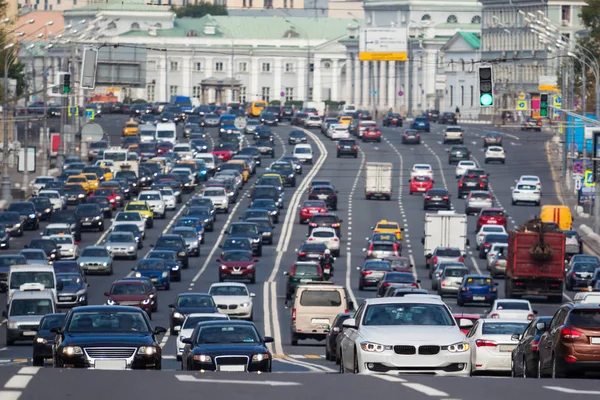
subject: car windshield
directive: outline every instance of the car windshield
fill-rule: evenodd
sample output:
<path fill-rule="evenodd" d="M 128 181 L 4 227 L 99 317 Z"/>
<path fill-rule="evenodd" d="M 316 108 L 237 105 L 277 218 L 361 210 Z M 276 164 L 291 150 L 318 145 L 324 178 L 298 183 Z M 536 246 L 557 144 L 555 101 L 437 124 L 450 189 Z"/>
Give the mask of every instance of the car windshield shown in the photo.
<path fill-rule="evenodd" d="M 214 286 L 210 288 L 210 294 L 214 296 L 248 296 L 248 290 L 243 286 Z"/>
<path fill-rule="evenodd" d="M 336 236 L 334 232 L 332 231 L 313 231 L 312 234 L 313 237 L 322 238 L 332 238 Z"/>
<path fill-rule="evenodd" d="M 596 264 L 584 263 L 577 263 L 573 265 L 573 271 L 576 272 L 584 272 L 591 273 L 595 272 L 595 271 L 598 266 Z"/>
<path fill-rule="evenodd" d="M 98 257 L 102 258 L 105 257 L 109 257 L 109 253 L 106 249 L 98 248 L 93 249 L 87 248 L 82 251 L 80 257 L 91 257 L 89 258 Z"/>
<path fill-rule="evenodd" d="M 485 210 L 481 212 L 482 217 L 483 216 L 490 217 L 502 217 L 504 216 L 504 212 L 501 210 Z"/>
<path fill-rule="evenodd" d="M 227 252 L 223 255 L 222 260 L 225 261 L 252 261 L 252 256 L 250 252 L 233 251 L 231 252 Z"/>
<path fill-rule="evenodd" d="M 134 240 L 134 239 L 131 235 L 131 234 L 122 233 L 122 234 L 117 233 L 113 233 L 112 235 L 111 233 L 107 239 L 107 242 L 130 242 Z"/>
<path fill-rule="evenodd" d="M 199 345 L 206 344 L 244 344 L 255 345 L 262 342 L 253 326 L 225 325 L 218 325 L 216 326 L 208 326 L 200 328 L 197 333 L 195 343 Z"/>
<path fill-rule="evenodd" d="M 461 253 L 459 249 L 437 249 L 437 251 L 435 251 L 435 255 L 439 257 L 460 257 Z"/>
<path fill-rule="evenodd" d="M 463 268 L 446 268 L 444 271 L 444 276 L 447 277 L 457 278 L 461 278 L 468 274 L 468 270 Z"/>
<path fill-rule="evenodd" d="M 516 334 L 520 335 L 524 332 L 528 325 L 528 323 L 510 322 L 484 322 L 482 328 L 482 335 L 512 335 Z"/>
<path fill-rule="evenodd" d="M 173 230 L 173 234 L 176 234 L 181 236 L 185 238 L 188 238 L 197 239 L 197 233 L 194 231 L 196 230 L 186 229 L 183 229 L 179 230 Z"/>
<path fill-rule="evenodd" d="M 247 249 L 251 248 L 251 246 L 250 242 L 246 239 L 230 239 L 226 240 L 223 246 L 223 248 L 236 248 Z"/>
<path fill-rule="evenodd" d="M 131 204 L 131 203 L 126 207 L 128 211 L 133 210 L 138 211 L 148 211 L 148 206 L 145 204 Z"/>
<path fill-rule="evenodd" d="M 53 328 L 60 327 L 64 323 L 65 315 L 48 315 L 43 318 L 43 319 L 40 324 L 40 330 L 43 330 L 48 331 Z"/>
<path fill-rule="evenodd" d="M 53 272 L 33 271 L 21 271 L 17 272 L 10 273 L 10 289 L 19 289 L 21 285 L 32 283 L 38 283 L 43 284 L 46 289 L 52 289 L 55 287 L 54 282 L 55 277 Z"/>
<path fill-rule="evenodd" d="M 297 264 L 294 268 L 294 275 L 297 276 L 312 276 L 319 275 L 319 266 L 315 264 L 309 264 L 311 265 L 303 264 Z"/>
<path fill-rule="evenodd" d="M 21 255 L 16 255 L 12 256 L 0 256 L 0 267 L 9 267 L 13 265 L 19 265 L 26 264 L 27 262 L 25 258 Z"/>
<path fill-rule="evenodd" d="M 33 298 L 29 299 L 15 299 L 11 301 L 10 306 L 10 316 L 42 316 L 53 312 L 52 301 L 51 299 L 36 299 Z"/>
<path fill-rule="evenodd" d="M 374 251 L 394 251 L 394 245 L 392 244 L 374 244 L 371 246 L 371 250 Z"/>
<path fill-rule="evenodd" d="M 142 219 L 141 215 L 139 213 L 135 212 L 125 213 L 126 212 L 121 212 L 115 217 L 115 221 L 141 221 Z M 148 209 L 145 207 L 144 205 L 144 209 Z"/>
<path fill-rule="evenodd" d="M 300 147 L 302 148 L 296 148 L 294 149 L 294 153 L 299 154 L 310 154 L 312 149 L 306 148 Z"/>
<path fill-rule="evenodd" d="M 368 326 L 396 326 L 400 325 L 427 326 L 455 326 L 454 320 L 446 307 L 438 304 L 408 303 L 401 303 L 399 304 L 377 304 L 369 305 L 365 313 L 363 321 L 363 325 Z"/>
<path fill-rule="evenodd" d="M 183 326 L 183 329 L 193 329 L 198 323 L 202 322 L 222 320 L 226 320 L 229 319 L 221 314 L 216 314 L 213 316 L 191 316 L 187 318 L 186 319 Z"/>
<path fill-rule="evenodd" d="M 412 275 L 413 274 L 403 273 L 387 273 L 385 277 L 385 281 L 387 282 L 394 283 L 412 283 L 416 281 Z"/>
<path fill-rule="evenodd" d="M 465 283 L 465 286 L 473 287 L 486 286 L 490 286 L 492 282 L 491 278 L 479 277 L 468 277 Z"/>
<path fill-rule="evenodd" d="M 83 278 L 80 274 L 72 273 L 61 273 L 56 275 L 56 277 L 57 281 L 62 283 L 64 287 L 77 287 L 81 286 L 83 282 Z"/>
<path fill-rule="evenodd" d="M 25 260 L 45 260 L 47 259 L 46 255 L 43 250 L 38 251 L 30 250 L 28 251 L 23 251 L 22 250 L 21 255 L 27 259 Z"/>
<path fill-rule="evenodd" d="M 175 136 L 175 133 L 176 132 L 167 130 L 168 131 L 161 130 L 156 132 L 156 136 L 159 138 L 171 138 Z"/>
<path fill-rule="evenodd" d="M 60 245 L 69 244 L 74 244 L 74 240 L 73 240 L 72 236 L 55 236 L 51 238 L 58 244 Z"/>
<path fill-rule="evenodd" d="M 223 189 L 214 189 L 212 190 L 205 190 L 203 194 L 205 196 L 212 197 L 221 196 L 225 196 L 225 190 Z"/>
<path fill-rule="evenodd" d="M 257 229 L 256 225 L 252 224 L 231 224 L 229 233 L 232 234 L 255 234 L 257 233 Z"/>
<path fill-rule="evenodd" d="M 311 290 L 303 290 L 300 299 L 300 305 L 307 307 L 340 307 L 342 303 L 342 299 L 339 291 L 335 290 Z"/>
<path fill-rule="evenodd" d="M 337 223 L 337 218 L 334 216 L 317 216 L 313 217 L 312 222 L 323 225 L 326 225 L 333 224 Z"/>
<path fill-rule="evenodd" d="M 431 179 L 429 177 L 425 176 L 416 176 L 412 179 L 417 182 L 429 182 Z"/>
<path fill-rule="evenodd" d="M 164 260 L 160 259 L 142 259 L 138 264 L 136 268 L 136 270 L 165 270 L 166 268 L 165 263 L 164 265 Z"/>
<path fill-rule="evenodd" d="M 21 213 L 24 212 L 34 212 L 34 209 L 33 204 L 29 203 L 11 203 L 7 211 L 13 211 Z"/>
<path fill-rule="evenodd" d="M 578 310 L 576 309 L 571 312 L 569 316 L 569 320 L 570 324 L 576 327 L 597 329 L 600 328 L 600 310 L 594 309 L 582 309 Z"/>
<path fill-rule="evenodd" d="M 505 229 L 503 227 L 499 226 L 486 226 L 485 228 L 484 226 L 482 232 L 487 233 L 504 233 L 505 231 Z"/>
<path fill-rule="evenodd" d="M 181 239 L 177 238 L 168 238 L 162 237 L 158 239 L 155 247 L 159 248 L 162 247 L 183 247 L 181 241 Z"/>
<path fill-rule="evenodd" d="M 306 243 L 308 244 L 303 244 L 300 250 L 300 252 L 302 252 L 323 253 L 327 248 L 328 247 L 324 244 L 310 244 Z"/>
<path fill-rule="evenodd" d="M 496 306 L 497 311 L 498 310 L 513 310 L 528 311 L 530 310 L 530 306 L 528 302 L 498 302 Z"/>
<path fill-rule="evenodd" d="M 395 230 L 399 230 L 399 228 L 397 224 L 378 224 L 376 228 L 377 229 Z"/>
<path fill-rule="evenodd" d="M 151 328 L 141 312 L 117 311 L 90 311 L 88 312 L 81 311 L 73 313 L 71 318 L 65 331 L 71 333 L 86 333 L 90 332 L 99 333 L 131 333 L 150 332 Z"/>
<path fill-rule="evenodd" d="M 147 292 L 145 285 L 143 283 L 132 282 L 128 283 L 119 283 L 112 286 L 110 294 L 117 295 L 131 295 L 146 294 Z"/>

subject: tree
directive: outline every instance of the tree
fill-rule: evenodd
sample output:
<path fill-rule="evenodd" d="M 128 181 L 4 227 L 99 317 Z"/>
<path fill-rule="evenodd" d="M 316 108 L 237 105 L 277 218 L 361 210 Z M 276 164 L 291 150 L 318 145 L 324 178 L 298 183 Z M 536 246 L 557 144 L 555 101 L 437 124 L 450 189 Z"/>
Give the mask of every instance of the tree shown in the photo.
<path fill-rule="evenodd" d="M 580 16 L 582 20 L 584 25 L 590 28 L 590 37 L 596 40 L 600 40 L 600 0 L 587 0 L 588 5 L 583 7 Z"/>
<path fill-rule="evenodd" d="M 182 17 L 201 18 L 209 14 L 215 16 L 228 15 L 226 7 L 221 5 L 218 5 L 202 1 L 196 5 L 189 4 L 185 6 L 181 7 L 174 7 L 173 10 L 176 14 L 177 17 Z"/>

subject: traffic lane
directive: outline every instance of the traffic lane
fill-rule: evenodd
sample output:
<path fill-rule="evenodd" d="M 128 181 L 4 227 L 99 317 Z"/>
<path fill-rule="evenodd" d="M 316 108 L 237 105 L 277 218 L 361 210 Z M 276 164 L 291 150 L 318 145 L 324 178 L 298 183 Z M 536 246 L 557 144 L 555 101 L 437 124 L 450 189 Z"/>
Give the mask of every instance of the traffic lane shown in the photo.
<path fill-rule="evenodd" d="M 362 299 L 370 297 L 373 293 L 368 291 L 358 292 L 358 272 L 356 268 L 362 266 L 365 256 L 362 250 L 366 245 L 365 237 L 370 237 L 370 227 L 382 219 L 397 220 L 398 206 L 395 192 L 390 201 L 365 199 L 365 180 L 363 158 L 362 154 L 357 158 L 336 158 L 336 143 L 324 136 L 320 136 L 329 154 L 327 161 L 315 179 L 330 179 L 338 191 L 338 214 L 342 220 L 341 256 L 335 261 L 335 273 L 332 279 L 336 283 L 347 287 L 357 299 L 357 308 Z M 285 308 L 285 276 L 281 275 L 278 282 L 278 303 L 282 335 L 285 353 L 297 354 L 324 355 L 324 341 L 308 340 L 299 341 L 298 346 L 291 346 L 291 309 Z M 397 168 L 398 164 L 397 156 L 381 143 L 359 143 L 359 147 L 364 153 L 364 162 L 392 162 Z M 308 227 L 297 223 L 296 216 L 296 229 L 294 229 L 289 248 L 282 262 L 282 271 L 288 271 L 297 258 L 294 249 L 299 248 L 306 238 Z M 398 169 L 394 168 L 393 182 L 398 182 Z"/>

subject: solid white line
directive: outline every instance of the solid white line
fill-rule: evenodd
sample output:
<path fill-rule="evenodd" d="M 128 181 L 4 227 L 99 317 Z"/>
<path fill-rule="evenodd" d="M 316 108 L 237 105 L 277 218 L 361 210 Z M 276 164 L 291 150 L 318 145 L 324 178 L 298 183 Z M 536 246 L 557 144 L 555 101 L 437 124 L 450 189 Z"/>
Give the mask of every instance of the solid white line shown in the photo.
<path fill-rule="evenodd" d="M 412 271 L 412 273 L 416 281 L 418 279 L 418 275 L 417 271 L 416 264 L 414 257 L 411 253 L 409 256 L 409 259 L 412 265 L 411 269 Z"/>
<path fill-rule="evenodd" d="M 429 396 L 444 397 L 450 396 L 447 393 L 440 391 L 436 389 L 419 383 L 407 382 L 408 383 L 403 383 L 402 385 L 422 393 Z"/>
<path fill-rule="evenodd" d="M 399 383 L 406 382 L 406 380 L 401 378 L 389 375 L 371 375 L 374 377 L 391 382 L 397 382 Z"/>
<path fill-rule="evenodd" d="M 170 330 L 167 330 L 167 331 L 162 338 L 160 343 L 160 347 L 163 348 L 166 346 L 168 339 L 169 341 L 170 335 Z"/>
<path fill-rule="evenodd" d="M 314 364 L 307 362 L 304 361 L 300 361 L 296 359 L 288 359 L 274 358 L 274 360 L 281 362 L 299 366 L 304 367 L 312 371 L 323 372 L 335 372 L 337 371 L 333 369 L 323 365 Z"/>
<path fill-rule="evenodd" d="M 265 294 L 269 293 L 269 289 L 270 282 L 263 282 L 263 306 L 264 324 L 264 336 L 272 336 L 271 322 L 267 316 L 269 313 L 269 301 L 270 297 L 265 295 Z M 272 343 L 268 343 L 267 346 L 271 352 L 273 352 Z"/>
<path fill-rule="evenodd" d="M 474 267 L 476 270 L 478 274 L 482 274 L 482 273 L 478 265 L 477 261 L 474 256 L 472 256 L 470 257 Z"/>
<path fill-rule="evenodd" d="M 33 377 L 34 376 L 26 375 L 16 375 L 12 377 L 11 377 L 6 383 L 4 387 L 6 389 L 25 389 Z"/>

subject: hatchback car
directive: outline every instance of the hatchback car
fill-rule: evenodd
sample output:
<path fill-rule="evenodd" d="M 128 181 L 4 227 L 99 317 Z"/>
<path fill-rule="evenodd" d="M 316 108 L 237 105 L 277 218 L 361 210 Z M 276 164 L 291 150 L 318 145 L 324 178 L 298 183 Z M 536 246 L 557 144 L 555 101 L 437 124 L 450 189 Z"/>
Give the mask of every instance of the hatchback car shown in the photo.
<path fill-rule="evenodd" d="M 541 190 L 534 183 L 530 184 L 522 182 L 518 182 L 512 192 L 512 197 L 511 201 L 512 205 L 516 205 L 519 203 L 532 203 L 536 206 L 540 206 L 541 200 Z"/>
<path fill-rule="evenodd" d="M 411 124 L 411 129 L 418 131 L 421 131 L 430 132 L 430 123 L 426 117 L 416 117 Z"/>
<path fill-rule="evenodd" d="M 448 160 L 450 165 L 457 163 L 464 160 L 471 160 L 471 153 L 469 149 L 465 146 L 453 146 L 448 152 Z"/>
<path fill-rule="evenodd" d="M 498 297 L 497 282 L 493 282 L 491 277 L 486 275 L 468 274 L 463 277 L 457 296 L 457 305 L 461 307 L 467 304 L 475 303 L 477 304 L 482 303 L 491 305 Z"/>
<path fill-rule="evenodd" d="M 323 200 L 326 204 L 328 208 L 333 210 L 337 210 L 337 204 L 338 200 L 337 195 L 338 191 L 333 188 L 333 186 L 328 186 L 322 185 L 320 186 L 312 186 L 309 193 L 308 198 L 310 200 Z"/>
<path fill-rule="evenodd" d="M 433 180 L 428 176 L 415 176 L 409 180 L 409 194 L 411 195 L 414 193 L 424 193 L 432 189 L 433 189 Z"/>
<path fill-rule="evenodd" d="M 491 162 L 499 162 L 505 165 L 506 156 L 506 152 L 504 148 L 500 146 L 490 146 L 486 148 L 484 155 L 486 161 L 483 161 L 487 164 Z"/>
<path fill-rule="evenodd" d="M 445 112 L 441 114 L 439 118 L 438 123 L 443 124 L 457 125 L 457 116 L 455 113 L 451 112 Z"/>
<path fill-rule="evenodd" d="M 357 159 L 358 153 L 358 147 L 355 139 L 341 139 L 338 141 L 336 157 L 339 158 L 342 156 L 351 156 Z"/>
<path fill-rule="evenodd" d="M 464 198 L 468 196 L 472 191 L 480 191 L 486 189 L 486 184 L 481 177 L 474 174 L 469 173 L 462 176 L 462 177 L 458 183 L 458 188 L 459 198 Z"/>
<path fill-rule="evenodd" d="M 476 226 L 475 232 L 478 232 L 483 225 L 499 225 L 507 227 L 507 218 L 506 214 L 504 210 L 499 208 L 485 208 L 480 211 L 477 221 Z"/>
<path fill-rule="evenodd" d="M 402 144 L 421 144 L 421 137 L 417 130 L 413 129 L 409 129 L 405 130 L 402 136 Z"/>
<path fill-rule="evenodd" d="M 366 260 L 363 266 L 357 268 L 360 272 L 359 280 L 358 285 L 359 290 L 362 291 L 368 287 L 377 287 L 379 283 L 387 272 L 393 272 L 390 263 L 386 261 L 380 260 Z"/>
<path fill-rule="evenodd" d="M 469 272 L 468 268 L 464 266 L 450 266 L 445 268 L 439 278 L 439 282 L 437 288 L 437 293 L 442 297 L 449 294 L 454 295 L 458 293 L 462 283 L 463 279 Z"/>
<path fill-rule="evenodd" d="M 339 215 L 328 213 L 324 214 L 314 214 L 309 222 L 309 229 L 308 234 L 312 233 L 312 230 L 318 227 L 327 227 L 335 229 L 335 231 L 338 237 L 341 237 L 341 223 L 344 221 L 337 216 Z"/>
<path fill-rule="evenodd" d="M 451 205 L 450 195 L 449 191 L 443 188 L 435 188 L 431 189 L 425 193 L 423 204 L 423 209 L 428 210 L 432 208 L 451 210 L 452 206 Z"/>
<path fill-rule="evenodd" d="M 402 287 L 413 288 L 419 288 L 420 280 L 417 280 L 412 273 L 406 272 L 397 272 L 387 272 L 380 281 L 377 287 L 376 292 L 376 297 L 383 297 L 388 288 L 393 285 L 398 288 Z"/>
<path fill-rule="evenodd" d="M 502 146 L 503 142 L 503 138 L 501 133 L 497 132 L 489 132 L 484 135 L 483 140 L 483 145 L 484 147 L 493 146 Z"/>
<path fill-rule="evenodd" d="M 493 207 L 493 197 L 491 192 L 482 190 L 474 190 L 469 192 L 465 204 L 465 214 L 469 215 L 474 214 L 478 214 L 481 210 L 485 208 L 489 208 Z M 466 182 L 469 183 L 469 181 Z"/>

